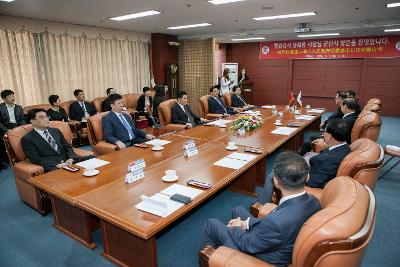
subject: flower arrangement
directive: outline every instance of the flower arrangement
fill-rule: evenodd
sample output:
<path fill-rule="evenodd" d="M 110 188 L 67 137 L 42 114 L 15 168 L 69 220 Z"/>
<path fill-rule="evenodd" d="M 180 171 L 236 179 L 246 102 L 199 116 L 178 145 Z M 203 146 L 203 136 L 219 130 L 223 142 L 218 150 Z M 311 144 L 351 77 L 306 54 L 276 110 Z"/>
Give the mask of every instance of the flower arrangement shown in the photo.
<path fill-rule="evenodd" d="M 232 130 L 238 130 L 242 129 L 247 132 L 258 128 L 262 126 L 263 122 L 263 119 L 260 117 L 262 116 L 250 115 L 243 115 L 241 116 L 233 122 L 230 128 Z"/>

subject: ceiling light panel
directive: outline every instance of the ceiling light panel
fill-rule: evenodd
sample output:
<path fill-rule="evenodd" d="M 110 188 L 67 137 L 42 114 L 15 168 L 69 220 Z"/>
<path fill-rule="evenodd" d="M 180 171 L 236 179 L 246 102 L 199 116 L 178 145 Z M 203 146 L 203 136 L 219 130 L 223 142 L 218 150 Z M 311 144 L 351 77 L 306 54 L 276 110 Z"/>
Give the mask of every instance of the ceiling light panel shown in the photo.
<path fill-rule="evenodd" d="M 338 36 L 341 34 L 339 33 L 326 33 L 324 34 L 312 34 L 302 35 L 298 35 L 296 36 L 300 38 L 315 37 L 331 36 Z"/>
<path fill-rule="evenodd" d="M 215 5 L 226 4 L 230 3 L 239 2 L 246 1 L 244 0 L 209 0 L 208 2 Z"/>
<path fill-rule="evenodd" d="M 109 18 L 112 20 L 121 21 L 126 20 L 143 17 L 155 15 L 161 14 L 161 12 L 160 11 L 152 10 L 147 10 L 149 11 L 145 11 L 131 14 L 120 16 Z"/>
<path fill-rule="evenodd" d="M 386 4 L 386 6 L 387 8 L 400 7 L 400 2 L 395 2 L 397 3 L 392 3 Z"/>
<path fill-rule="evenodd" d="M 167 29 L 172 30 L 183 29 L 190 28 L 203 27 L 207 26 L 211 26 L 213 24 L 207 23 L 200 23 L 198 24 L 194 24 L 178 26 L 167 27 Z"/>
<path fill-rule="evenodd" d="M 231 41 L 242 41 L 257 40 L 264 40 L 267 38 L 263 37 L 251 37 L 247 38 L 232 38 Z"/>
<path fill-rule="evenodd" d="M 399 32 L 400 30 L 400 28 L 396 28 L 398 29 L 386 29 L 383 31 L 388 32 Z"/>
<path fill-rule="evenodd" d="M 293 14 L 279 15 L 274 16 L 258 17 L 254 17 L 253 19 L 258 21 L 259 20 L 267 20 L 282 19 L 298 17 L 311 16 L 313 16 L 317 14 L 316 12 L 306 12 L 304 13 L 297 13 Z"/>

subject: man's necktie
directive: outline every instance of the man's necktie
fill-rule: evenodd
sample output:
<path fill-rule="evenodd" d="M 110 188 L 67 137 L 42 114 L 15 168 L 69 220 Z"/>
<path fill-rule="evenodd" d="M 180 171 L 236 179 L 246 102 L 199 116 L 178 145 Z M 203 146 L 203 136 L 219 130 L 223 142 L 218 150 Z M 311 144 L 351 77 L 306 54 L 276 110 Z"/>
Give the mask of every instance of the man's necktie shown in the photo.
<path fill-rule="evenodd" d="M 189 120 L 190 123 L 194 126 L 196 125 L 194 120 L 190 113 L 188 112 L 185 106 L 184 107 L 184 111 Z"/>
<path fill-rule="evenodd" d="M 50 145 L 56 152 L 60 152 L 58 150 L 58 146 L 54 139 L 52 137 L 47 130 L 43 132 L 45 133 L 44 134 L 46 138 L 46 140 Z"/>
<path fill-rule="evenodd" d="M 128 132 L 130 137 L 130 140 L 134 140 L 136 138 L 134 133 L 131 127 L 121 112 L 119 115 L 120 116 L 120 120 L 121 120 L 124 126 Z"/>
<path fill-rule="evenodd" d="M 81 103 L 83 104 L 81 106 L 84 112 L 84 115 L 85 117 L 89 115 L 89 113 L 88 113 L 86 108 L 85 103 Z"/>
<path fill-rule="evenodd" d="M 225 113 L 227 113 L 227 111 L 223 104 L 219 98 L 216 98 L 216 100 L 221 106 L 224 110 Z"/>

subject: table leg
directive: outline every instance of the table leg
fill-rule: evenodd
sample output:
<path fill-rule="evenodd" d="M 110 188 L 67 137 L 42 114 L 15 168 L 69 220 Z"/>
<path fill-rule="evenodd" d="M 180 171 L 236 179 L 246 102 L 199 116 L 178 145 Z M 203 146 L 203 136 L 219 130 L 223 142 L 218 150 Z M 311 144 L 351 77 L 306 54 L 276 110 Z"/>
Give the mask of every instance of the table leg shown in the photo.
<path fill-rule="evenodd" d="M 256 196 L 256 190 L 255 192 L 256 185 L 260 180 L 264 180 L 265 172 L 265 159 L 262 159 L 254 165 L 249 169 L 241 175 L 240 175 L 238 180 L 234 182 L 235 183 L 231 186 L 230 190 L 242 193 L 247 195 Z"/>
<path fill-rule="evenodd" d="M 100 226 L 96 218 L 92 215 L 88 213 L 83 210 L 73 206 L 67 203 L 60 199 L 53 197 L 52 199 L 52 203 L 54 215 L 54 227 L 62 232 L 67 235 L 80 242 L 87 247 L 91 249 L 95 249 L 96 245 L 93 241 L 92 232 Z"/>
<path fill-rule="evenodd" d="M 104 251 L 102 255 L 111 261 L 121 266 L 140 267 L 144 266 L 149 267 L 157 267 L 157 253 L 156 238 L 154 236 L 147 240 L 141 238 L 118 227 L 114 225 L 102 220 L 101 225 L 103 233 L 103 239 Z"/>

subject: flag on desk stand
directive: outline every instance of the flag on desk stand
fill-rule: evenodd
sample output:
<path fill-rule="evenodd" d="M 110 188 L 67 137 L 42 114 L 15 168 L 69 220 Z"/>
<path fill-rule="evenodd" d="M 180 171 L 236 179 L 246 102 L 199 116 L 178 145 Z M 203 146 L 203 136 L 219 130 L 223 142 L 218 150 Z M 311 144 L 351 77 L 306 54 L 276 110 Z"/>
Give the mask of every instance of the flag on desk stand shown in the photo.
<path fill-rule="evenodd" d="M 302 109 L 302 101 L 301 97 L 302 99 L 301 92 L 300 90 L 298 96 L 297 94 L 297 99 L 296 99 L 300 106 L 300 109 Z"/>
<path fill-rule="evenodd" d="M 290 94 L 289 102 L 289 106 L 291 106 L 293 103 L 295 99 L 294 96 L 293 91 L 291 91 Z"/>

